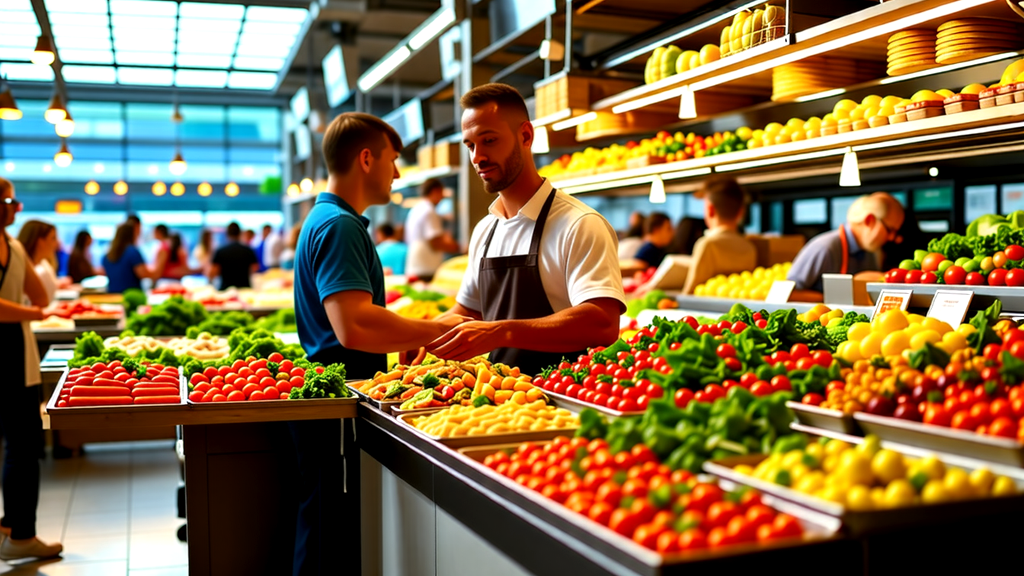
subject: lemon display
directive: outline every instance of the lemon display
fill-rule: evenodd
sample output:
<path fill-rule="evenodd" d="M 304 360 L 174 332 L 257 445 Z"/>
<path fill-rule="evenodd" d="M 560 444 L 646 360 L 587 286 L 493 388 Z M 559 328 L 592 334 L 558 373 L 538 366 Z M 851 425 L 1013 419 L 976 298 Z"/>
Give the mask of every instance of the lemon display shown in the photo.
<path fill-rule="evenodd" d="M 851 363 L 860 360 L 868 360 L 875 355 L 881 355 L 887 358 L 903 356 L 930 344 L 950 354 L 968 348 L 967 337 L 974 328 L 970 324 L 965 324 L 966 328 L 954 329 L 946 323 L 939 320 L 894 309 L 878 315 L 869 323 L 858 323 L 851 326 L 848 333 L 848 340 L 836 350 L 838 356 Z"/>
<path fill-rule="evenodd" d="M 759 267 L 752 271 L 746 271 L 729 275 L 719 275 L 698 286 L 694 290 L 694 295 L 735 299 L 756 300 L 765 300 L 773 282 L 785 279 L 792 263 L 783 263 L 767 268 Z"/>

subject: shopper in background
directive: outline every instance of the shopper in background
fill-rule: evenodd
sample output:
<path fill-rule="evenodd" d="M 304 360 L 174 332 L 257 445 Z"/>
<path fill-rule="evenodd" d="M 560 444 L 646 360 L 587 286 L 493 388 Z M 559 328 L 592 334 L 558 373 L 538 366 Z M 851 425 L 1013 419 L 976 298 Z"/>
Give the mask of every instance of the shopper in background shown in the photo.
<path fill-rule="evenodd" d="M 241 232 L 241 243 L 245 246 L 252 247 L 254 241 L 255 235 L 254 231 L 247 229 Z"/>
<path fill-rule="evenodd" d="M 177 233 L 169 234 L 165 225 L 160 225 L 158 229 L 163 226 L 164 231 L 160 249 L 157 254 L 154 266 L 157 278 L 162 278 L 178 280 L 191 273 L 188 263 L 188 254 L 182 242 L 181 236 Z"/>
<path fill-rule="evenodd" d="M 408 275 L 429 282 L 444 259 L 446 253 L 457 253 L 461 251 L 461 247 L 444 228 L 441 218 L 435 207 L 444 199 L 444 186 L 438 179 L 430 179 L 423 183 L 420 190 L 421 200 L 410 210 L 405 223 L 405 237 L 408 247 L 408 252 L 405 269 Z"/>
<path fill-rule="evenodd" d="M 797 255 L 787 278 L 795 282 L 796 288 L 790 299 L 794 301 L 822 301 L 822 275 L 826 273 L 841 274 L 852 274 L 859 280 L 876 281 L 881 279 L 881 251 L 885 244 L 895 240 L 905 218 L 904 210 L 898 201 L 888 193 L 878 192 L 860 197 L 848 208 L 846 223 L 835 230 L 823 233 L 810 240 Z"/>
<path fill-rule="evenodd" d="M 243 288 L 251 288 L 251 275 L 258 272 L 259 264 L 255 253 L 249 245 L 242 243 L 241 238 L 242 232 L 237 222 L 231 222 L 228 226 L 226 232 L 228 243 L 224 246 L 218 248 L 213 257 L 208 272 L 208 276 L 211 281 L 216 278 L 220 277 L 219 289 L 223 290 L 230 287 Z"/>
<path fill-rule="evenodd" d="M 266 270 L 263 262 L 264 256 L 265 241 L 267 234 L 267 226 L 264 226 L 262 235 L 261 235 L 259 243 L 254 246 L 250 243 L 249 245 L 255 253 L 258 265 L 258 272 L 262 272 Z"/>
<path fill-rule="evenodd" d="M 135 244 L 137 236 L 137 229 L 130 221 L 118 226 L 107 253 L 102 260 L 102 266 L 108 278 L 107 292 L 112 293 L 122 293 L 129 288 L 141 289 L 141 281 L 148 278 L 154 280 L 160 276 L 148 267 Z"/>
<path fill-rule="evenodd" d="M 261 261 L 263 269 L 276 268 L 280 266 L 281 256 L 283 249 L 283 240 L 281 234 L 269 225 L 263 226 L 263 239 L 261 244 L 262 256 Z"/>
<path fill-rule="evenodd" d="M 644 216 L 638 210 L 630 214 L 629 221 L 629 227 L 620 241 L 619 240 L 618 253 L 619 259 L 632 259 L 643 245 Z"/>
<path fill-rule="evenodd" d="M 139 217 L 135 215 L 128 215 L 126 218 L 126 223 L 132 226 L 134 236 L 133 243 L 137 243 L 141 236 L 142 227 L 141 226 L 141 221 Z"/>
<path fill-rule="evenodd" d="M 60 283 L 57 276 L 55 266 L 58 241 L 55 227 L 48 223 L 37 220 L 31 220 L 24 223 L 20 229 L 18 239 L 29 256 L 30 263 L 34 268 L 43 286 L 50 301 L 54 300 Z"/>
<path fill-rule="evenodd" d="M 385 270 L 385 274 L 404 275 L 408 249 L 393 225 L 385 223 L 376 228 L 376 249 Z"/>
<path fill-rule="evenodd" d="M 644 243 L 633 257 L 645 263 L 650 267 L 655 267 L 659 266 L 667 253 L 666 249 L 674 237 L 674 228 L 670 219 L 665 213 L 655 212 L 646 219 L 644 225 Z"/>
<path fill-rule="evenodd" d="M 389 203 L 392 183 L 398 175 L 396 164 L 402 141 L 392 127 L 372 115 L 346 112 L 336 117 L 327 128 L 322 143 L 324 162 L 329 174 L 326 191 L 319 194 L 301 229 L 295 261 L 294 295 L 298 334 L 310 360 L 324 364 L 345 363 L 347 378 L 366 379 L 387 368 L 386 353 L 424 345 L 464 319 L 453 315 L 441 323 L 403 318 L 386 309 L 383 268 L 367 228 L 369 220 L 361 215 L 369 206 Z M 337 542 L 345 542 L 358 552 L 360 545 L 358 448 L 352 444 L 353 436 L 345 433 L 337 419 L 289 423 L 297 457 L 301 482 L 295 487 L 300 504 L 297 522 L 293 575 L 350 573 L 352 559 L 337 552 Z M 342 460 L 342 435 L 349 459 Z"/>
<path fill-rule="evenodd" d="M 692 294 L 696 287 L 717 275 L 752 270 L 757 266 L 757 248 L 739 231 L 746 213 L 746 196 L 734 178 L 724 175 L 715 175 L 704 181 L 694 197 L 705 200 L 704 221 L 708 229 L 694 246 L 686 283 L 683 290 L 684 294 Z"/>
<path fill-rule="evenodd" d="M 672 241 L 666 249 L 669 254 L 692 255 L 697 242 L 704 234 L 708 229 L 707 225 L 704 220 L 690 217 L 684 217 L 677 223 Z"/>
<path fill-rule="evenodd" d="M 192 258 L 196 265 L 195 270 L 199 273 L 206 275 L 213 255 L 213 234 L 211 230 L 204 228 L 200 233 L 199 241 L 193 249 L 192 254 Z"/>
<path fill-rule="evenodd" d="M 0 559 L 47 558 L 59 555 L 63 551 L 60 543 L 46 544 L 36 537 L 36 510 L 39 499 L 40 472 L 39 459 L 43 451 L 43 433 L 40 412 L 40 360 L 36 341 L 29 325 L 30 321 L 44 319 L 43 310 L 50 302 L 22 244 L 7 234 L 6 228 L 12 225 L 21 205 L 15 198 L 15 190 L 10 181 L 0 177 L 0 343 L 0 362 L 5 367 L 0 383 L 0 434 L 5 440 L 2 484 L 3 516 L 0 520 Z"/>
<path fill-rule="evenodd" d="M 461 360 L 490 352 L 491 361 L 519 367 L 526 374 L 537 374 L 565 357 L 574 359 L 589 347 L 608 345 L 618 338 L 620 314 L 625 310 L 615 231 L 603 216 L 574 197 L 554 189 L 549 181 L 538 174 L 531 148 L 535 134 L 524 99 L 512 86 L 489 83 L 469 91 L 461 98 L 463 141 L 486 191 L 497 196 L 484 219 L 475 226 L 469 248 L 469 264 L 453 309 L 448 312 L 483 320 L 458 325 L 426 348 L 441 358 Z"/>
<path fill-rule="evenodd" d="M 68 267 L 68 274 L 72 282 L 77 284 L 86 278 L 97 275 L 97 271 L 93 267 L 89 251 L 92 244 L 92 238 L 88 231 L 82 230 L 77 234 L 74 246 L 69 258 Z"/>

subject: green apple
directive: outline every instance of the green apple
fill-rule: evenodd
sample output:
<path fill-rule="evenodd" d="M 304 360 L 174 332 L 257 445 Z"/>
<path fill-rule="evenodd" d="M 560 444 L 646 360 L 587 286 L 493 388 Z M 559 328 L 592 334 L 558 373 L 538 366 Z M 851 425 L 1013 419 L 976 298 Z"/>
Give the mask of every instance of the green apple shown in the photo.
<path fill-rule="evenodd" d="M 955 262 L 955 265 L 961 267 L 965 266 L 966 263 L 971 261 L 973 259 L 966 257 L 960 257 L 962 258 L 958 258 Z"/>
<path fill-rule="evenodd" d="M 906 270 L 920 270 L 920 265 L 917 261 L 909 259 L 902 260 L 899 265 L 899 268 Z"/>
<path fill-rule="evenodd" d="M 920 263 L 925 257 L 929 253 L 925 250 L 915 250 L 914 253 L 914 260 Z"/>
<path fill-rule="evenodd" d="M 941 281 L 943 273 L 950 267 L 954 265 L 953 261 L 948 260 L 944 260 L 939 264 L 938 269 L 938 275 Z"/>
<path fill-rule="evenodd" d="M 963 269 L 968 273 L 973 272 L 979 272 L 981 267 L 979 262 L 974 260 L 970 260 L 963 265 Z"/>

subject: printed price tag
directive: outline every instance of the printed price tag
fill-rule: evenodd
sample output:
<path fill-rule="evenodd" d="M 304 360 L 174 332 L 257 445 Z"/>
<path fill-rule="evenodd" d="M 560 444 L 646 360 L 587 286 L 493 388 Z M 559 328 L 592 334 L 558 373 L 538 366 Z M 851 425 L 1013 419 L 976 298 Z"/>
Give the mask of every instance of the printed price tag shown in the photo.
<path fill-rule="evenodd" d="M 963 322 L 969 309 L 973 296 L 973 291 L 949 290 L 936 290 L 926 317 L 934 318 L 944 322 L 955 328 Z"/>
<path fill-rule="evenodd" d="M 894 309 L 899 309 L 905 311 L 908 309 L 912 293 L 910 290 L 904 291 L 888 290 L 890 291 L 883 290 L 880 293 L 873 312 L 872 318 L 884 312 Z"/>
<path fill-rule="evenodd" d="M 784 303 L 788 302 L 791 294 L 795 288 L 795 282 L 787 280 L 775 280 L 772 284 L 770 289 L 764 300 L 768 303 Z"/>

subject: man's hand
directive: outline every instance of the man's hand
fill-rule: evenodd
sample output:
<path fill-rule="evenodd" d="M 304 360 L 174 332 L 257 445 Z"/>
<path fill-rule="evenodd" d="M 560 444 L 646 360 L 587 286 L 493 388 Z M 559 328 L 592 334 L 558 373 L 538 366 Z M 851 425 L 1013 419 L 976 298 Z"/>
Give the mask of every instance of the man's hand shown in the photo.
<path fill-rule="evenodd" d="M 466 316 L 462 316 L 455 314 L 449 314 L 436 318 L 435 320 L 443 330 L 443 332 L 447 332 L 459 325 L 466 322 L 473 321 L 473 318 Z M 426 348 L 422 348 L 400 352 L 399 355 L 399 363 L 405 365 L 410 366 L 417 365 L 423 362 L 427 352 Z"/>
<path fill-rule="evenodd" d="M 441 358 L 453 360 L 466 360 L 504 346 L 507 334 L 501 322 L 468 321 L 455 326 L 443 335 L 426 346 L 426 350 Z"/>

